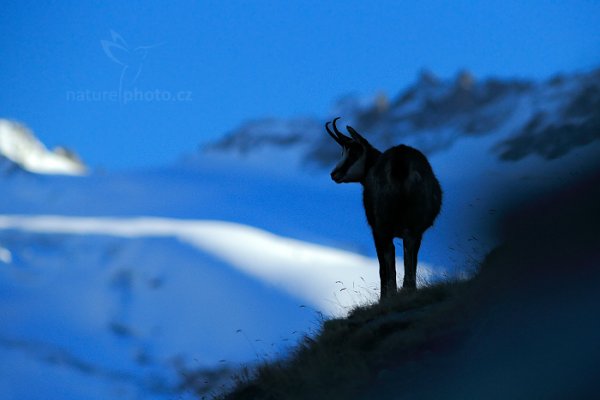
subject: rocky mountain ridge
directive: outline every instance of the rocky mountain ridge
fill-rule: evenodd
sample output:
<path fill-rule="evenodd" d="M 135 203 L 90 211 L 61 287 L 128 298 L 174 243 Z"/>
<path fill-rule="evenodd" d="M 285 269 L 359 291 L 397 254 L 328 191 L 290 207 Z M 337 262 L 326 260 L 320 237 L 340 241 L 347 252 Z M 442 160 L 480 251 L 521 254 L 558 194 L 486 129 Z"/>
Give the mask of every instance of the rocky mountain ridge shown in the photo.
<path fill-rule="evenodd" d="M 308 161 L 321 166 L 330 165 L 337 159 L 337 148 L 329 143 L 331 139 L 324 133 L 323 124 L 337 115 L 343 118 L 341 123 L 351 125 L 366 136 L 375 145 L 383 149 L 401 143 L 416 146 L 429 155 L 445 149 L 466 138 L 494 134 L 499 132 L 508 133 L 489 150 L 491 155 L 506 161 L 515 161 L 534 154 L 549 160 L 560 157 L 574 149 L 600 139 L 600 68 L 589 72 L 559 74 L 545 81 L 490 78 L 478 80 L 467 71 L 461 71 L 452 79 L 440 79 L 430 72 L 422 71 L 415 83 L 389 98 L 384 94 L 367 97 L 348 95 L 339 99 L 328 116 L 324 118 L 260 119 L 244 123 L 219 140 L 204 147 L 202 154 L 218 154 L 246 158 L 262 150 L 300 152 L 302 161 Z"/>

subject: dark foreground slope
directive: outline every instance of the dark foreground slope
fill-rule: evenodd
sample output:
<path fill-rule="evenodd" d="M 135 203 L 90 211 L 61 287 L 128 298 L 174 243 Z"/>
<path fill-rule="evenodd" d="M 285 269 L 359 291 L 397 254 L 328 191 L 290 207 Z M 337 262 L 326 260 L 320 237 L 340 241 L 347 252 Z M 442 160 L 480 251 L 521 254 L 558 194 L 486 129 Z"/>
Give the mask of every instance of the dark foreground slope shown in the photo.
<path fill-rule="evenodd" d="M 290 360 L 263 366 L 254 378 L 240 382 L 235 391 L 223 397 L 230 399 L 449 399 L 530 399 L 597 398 L 600 394 L 600 259 L 600 173 L 596 173 L 561 191 L 547 195 L 509 212 L 502 228 L 506 242 L 487 257 L 478 276 L 468 282 L 443 284 L 410 293 L 402 293 L 387 303 L 355 310 L 347 319 L 327 321 L 318 337 L 306 340 Z"/>

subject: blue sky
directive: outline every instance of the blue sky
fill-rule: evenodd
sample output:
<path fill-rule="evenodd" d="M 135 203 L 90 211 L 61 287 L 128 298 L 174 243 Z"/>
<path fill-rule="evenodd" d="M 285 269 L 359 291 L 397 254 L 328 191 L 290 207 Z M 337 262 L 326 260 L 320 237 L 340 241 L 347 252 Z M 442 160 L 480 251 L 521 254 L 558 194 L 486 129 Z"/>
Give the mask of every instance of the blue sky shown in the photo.
<path fill-rule="evenodd" d="M 25 122 L 48 146 L 65 145 L 77 151 L 90 166 L 113 169 L 146 167 L 171 163 L 184 153 L 195 151 L 199 144 L 220 136 L 247 119 L 277 116 L 326 116 L 334 99 L 348 93 L 371 94 L 382 91 L 392 96 L 412 81 L 420 69 L 426 68 L 445 78 L 466 67 L 477 76 L 511 76 L 544 78 L 560 71 L 585 70 L 600 65 L 600 1 L 491 1 L 329 2 L 307 1 L 180 1 L 175 3 L 147 1 L 68 1 L 40 4 L 28 1 L 5 2 L 0 17 L 0 116 Z"/>

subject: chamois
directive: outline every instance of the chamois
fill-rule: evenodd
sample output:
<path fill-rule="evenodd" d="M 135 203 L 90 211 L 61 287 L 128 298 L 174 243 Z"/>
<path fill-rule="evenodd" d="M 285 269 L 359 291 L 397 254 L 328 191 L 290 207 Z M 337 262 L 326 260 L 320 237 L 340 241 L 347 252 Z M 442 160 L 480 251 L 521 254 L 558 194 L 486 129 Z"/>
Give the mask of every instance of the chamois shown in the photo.
<path fill-rule="evenodd" d="M 417 149 L 404 145 L 399 145 L 382 152 L 378 150 L 350 126 L 346 127 L 350 137 L 340 132 L 335 124 L 339 117 L 325 125 L 327 132 L 342 148 L 342 157 L 331 173 L 331 178 L 337 183 L 360 182 L 363 187 L 363 203 L 368 223 L 371 228 L 378 257 L 382 299 L 397 292 L 394 237 L 403 239 L 404 267 L 403 288 L 410 289 L 416 288 L 417 257 L 423 233 L 431 226 L 440 211 L 442 199 L 442 190 L 426 157 Z M 329 128 L 332 123 L 333 131 Z"/>

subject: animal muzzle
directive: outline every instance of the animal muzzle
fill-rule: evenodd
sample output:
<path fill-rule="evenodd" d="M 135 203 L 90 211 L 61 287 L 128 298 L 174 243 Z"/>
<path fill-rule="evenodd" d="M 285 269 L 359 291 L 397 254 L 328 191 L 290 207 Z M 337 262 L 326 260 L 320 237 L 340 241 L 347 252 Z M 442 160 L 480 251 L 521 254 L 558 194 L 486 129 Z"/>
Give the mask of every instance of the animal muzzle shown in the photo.
<path fill-rule="evenodd" d="M 341 171 L 338 169 L 334 169 L 331 173 L 330 175 L 332 180 L 337 183 L 342 183 L 343 181 L 344 175 L 345 175 L 343 171 Z"/>

